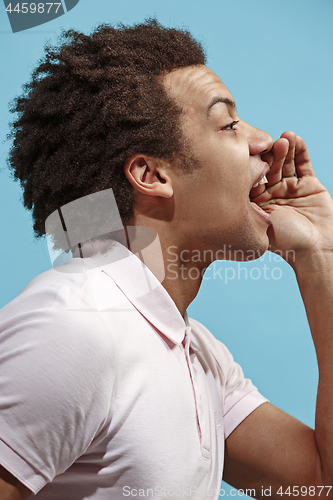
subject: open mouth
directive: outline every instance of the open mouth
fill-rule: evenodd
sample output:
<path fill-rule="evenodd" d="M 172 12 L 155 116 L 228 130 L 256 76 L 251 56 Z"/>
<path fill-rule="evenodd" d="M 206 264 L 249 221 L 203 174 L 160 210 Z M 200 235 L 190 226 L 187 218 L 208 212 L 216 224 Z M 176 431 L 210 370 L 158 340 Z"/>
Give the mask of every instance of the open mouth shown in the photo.
<path fill-rule="evenodd" d="M 257 187 L 258 185 L 262 185 L 267 183 L 268 181 L 265 174 L 263 174 L 260 178 L 252 187 L 253 188 Z"/>
<path fill-rule="evenodd" d="M 249 199 L 250 203 L 250 204 L 255 211 L 259 214 L 270 224 L 272 223 L 270 215 L 266 212 L 258 205 L 253 200 L 250 193 Z M 253 189 L 261 185 L 265 185 L 268 181 L 266 175 L 266 174 L 269 170 L 269 166 L 261 175 L 253 185 L 250 191 L 251 194 L 252 189 Z M 254 197 L 258 195 L 260 193 L 257 193 Z"/>
<path fill-rule="evenodd" d="M 270 170 L 270 166 L 266 163 L 266 165 L 259 177 L 256 180 L 252 186 L 250 190 L 250 200 L 255 197 L 259 195 L 262 191 L 263 190 L 255 190 L 252 194 L 252 190 L 258 187 L 259 186 L 265 185 L 268 181 L 266 175 L 269 171 Z"/>

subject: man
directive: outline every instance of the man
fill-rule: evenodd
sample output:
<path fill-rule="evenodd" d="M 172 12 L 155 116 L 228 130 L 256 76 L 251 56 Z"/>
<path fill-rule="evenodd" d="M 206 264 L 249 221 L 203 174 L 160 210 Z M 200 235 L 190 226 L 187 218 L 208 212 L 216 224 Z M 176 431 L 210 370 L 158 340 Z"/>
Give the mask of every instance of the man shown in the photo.
<path fill-rule="evenodd" d="M 155 20 L 130 28 L 101 27 L 90 37 L 74 32 L 65 34 L 69 42 L 48 51 L 22 98 L 17 99 L 18 119 L 12 128 L 15 141 L 10 158 L 13 173 L 23 184 L 25 205 L 33 210 L 35 234 L 42 236 L 49 221 L 55 249 L 71 247 L 76 257 L 57 270 L 53 268 L 32 281 L 17 298 L 4 308 L 1 315 L 0 443 L 1 499 L 25 499 L 33 492 L 41 499 L 105 499 L 138 496 L 144 497 L 217 498 L 221 477 L 237 488 L 252 489 L 252 496 L 296 496 L 332 496 L 333 460 L 330 450 L 333 443 L 331 389 L 333 382 L 332 368 L 333 204 L 331 197 L 315 177 L 303 139 L 288 131 L 274 143 L 270 136 L 239 119 L 231 93 L 206 65 L 201 48 L 187 33 L 163 28 Z M 319 380 L 315 431 L 270 404 L 245 377 L 227 350 L 201 324 L 187 318 L 186 309 L 197 294 L 205 269 L 216 257 L 240 259 L 254 249 L 259 257 L 269 246 L 283 255 L 295 271 L 308 316 L 318 358 Z M 112 188 L 126 230 L 122 231 L 111 213 L 74 213 L 76 200 L 85 199 L 92 207 L 92 195 Z M 80 239 L 80 226 L 73 240 L 68 226 L 77 217 L 88 220 L 89 231 L 106 219 L 112 234 Z M 151 245 L 146 259 L 141 258 L 145 246 L 139 240 L 142 227 L 158 233 L 165 273 L 161 286 L 159 282 L 158 246 Z M 171 272 L 169 260 L 171 246 L 177 257 Z M 54 229 L 58 220 L 66 238 Z"/>

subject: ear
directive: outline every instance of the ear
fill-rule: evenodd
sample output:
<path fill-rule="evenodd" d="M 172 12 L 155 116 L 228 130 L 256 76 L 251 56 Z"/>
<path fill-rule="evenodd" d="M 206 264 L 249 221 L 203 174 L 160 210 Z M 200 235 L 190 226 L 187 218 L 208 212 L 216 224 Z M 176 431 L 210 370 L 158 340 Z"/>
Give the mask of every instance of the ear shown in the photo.
<path fill-rule="evenodd" d="M 160 196 L 165 198 L 169 198 L 173 196 L 173 190 L 170 176 L 167 173 L 167 169 L 164 161 L 158 158 L 149 157 L 144 155 L 137 154 L 127 159 L 124 166 L 124 173 L 134 189 L 143 194 L 151 196 Z"/>

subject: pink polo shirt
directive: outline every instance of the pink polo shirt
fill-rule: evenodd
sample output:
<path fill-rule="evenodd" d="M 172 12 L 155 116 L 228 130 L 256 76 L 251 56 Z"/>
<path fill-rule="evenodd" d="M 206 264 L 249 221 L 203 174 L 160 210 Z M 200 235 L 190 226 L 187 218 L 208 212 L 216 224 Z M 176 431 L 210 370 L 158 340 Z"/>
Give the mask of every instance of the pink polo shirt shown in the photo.
<path fill-rule="evenodd" d="M 17 297 L 0 311 L 0 463 L 36 494 L 38 500 L 106 500 L 137 497 L 146 498 L 190 498 L 194 500 L 217 499 L 222 477 L 225 439 L 253 410 L 266 401 L 244 374 L 225 346 L 197 321 L 182 317 L 168 293 L 139 259 L 120 244 L 114 243 L 107 258 L 73 259 L 60 268 L 49 270 L 33 279 Z"/>

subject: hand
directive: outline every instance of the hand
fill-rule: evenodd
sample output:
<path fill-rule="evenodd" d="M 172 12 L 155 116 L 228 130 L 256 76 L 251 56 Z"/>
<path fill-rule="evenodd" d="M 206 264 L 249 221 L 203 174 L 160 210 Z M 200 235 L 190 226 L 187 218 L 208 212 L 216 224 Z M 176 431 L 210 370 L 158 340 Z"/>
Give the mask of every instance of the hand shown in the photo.
<path fill-rule="evenodd" d="M 329 252 L 333 257 L 333 202 L 331 196 L 316 177 L 311 163 L 307 148 L 303 139 L 292 132 L 285 132 L 274 144 L 272 150 L 261 158 L 272 166 L 267 176 L 268 182 L 265 187 L 259 186 L 251 190 L 251 199 L 267 212 L 271 214 L 273 223 L 268 230 L 271 251 L 277 251 L 293 266 L 290 255 L 295 259 L 312 254 L 325 254 Z"/>

